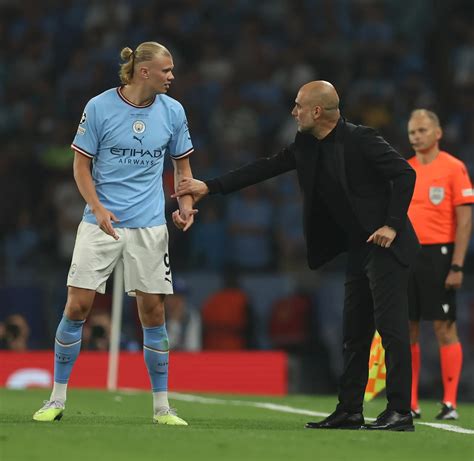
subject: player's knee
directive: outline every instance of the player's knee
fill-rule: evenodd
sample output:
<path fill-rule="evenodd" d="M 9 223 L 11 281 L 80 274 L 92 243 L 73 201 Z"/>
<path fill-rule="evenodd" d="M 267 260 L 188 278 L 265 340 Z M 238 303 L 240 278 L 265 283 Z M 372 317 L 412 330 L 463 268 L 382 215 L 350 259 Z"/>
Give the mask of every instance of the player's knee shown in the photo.
<path fill-rule="evenodd" d="M 87 317 L 91 308 L 87 303 L 80 302 L 80 300 L 71 299 L 67 301 L 65 308 L 64 313 L 68 319 L 73 320 L 85 320 Z"/>
<path fill-rule="evenodd" d="M 165 314 L 164 307 L 162 304 L 158 304 L 151 309 L 146 310 L 142 309 L 140 313 L 140 317 L 142 322 L 142 325 L 146 327 L 160 326 L 164 324 L 165 320 Z"/>

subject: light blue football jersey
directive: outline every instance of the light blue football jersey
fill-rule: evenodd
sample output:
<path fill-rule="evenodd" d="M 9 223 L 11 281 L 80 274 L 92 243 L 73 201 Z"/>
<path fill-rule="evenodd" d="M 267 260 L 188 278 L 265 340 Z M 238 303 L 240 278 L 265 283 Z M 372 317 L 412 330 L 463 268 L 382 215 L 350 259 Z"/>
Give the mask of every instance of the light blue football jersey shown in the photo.
<path fill-rule="evenodd" d="M 92 176 L 100 202 L 119 219 L 120 223 L 113 223 L 114 227 L 136 228 L 158 226 L 166 223 L 165 214 L 165 202 L 162 181 L 164 157 L 169 154 L 174 159 L 184 158 L 194 151 L 184 110 L 179 102 L 164 94 L 157 95 L 151 103 L 145 106 L 136 106 L 126 99 L 119 88 L 113 88 L 89 100 L 79 124 L 78 130 L 71 146 L 75 151 L 92 158 Z M 96 218 L 87 205 L 82 219 L 86 222 L 96 224 Z"/>

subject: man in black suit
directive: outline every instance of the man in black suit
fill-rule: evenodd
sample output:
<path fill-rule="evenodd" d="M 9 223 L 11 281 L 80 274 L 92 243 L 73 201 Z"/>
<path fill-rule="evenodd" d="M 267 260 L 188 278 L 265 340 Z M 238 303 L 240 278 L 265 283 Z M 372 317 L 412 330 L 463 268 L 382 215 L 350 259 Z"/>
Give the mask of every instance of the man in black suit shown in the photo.
<path fill-rule="evenodd" d="M 305 85 L 299 90 L 292 113 L 298 124 L 298 132 L 294 142 L 272 157 L 262 158 L 219 177 L 203 182 L 187 177 L 179 183 L 175 197 L 192 193 L 196 202 L 207 194 L 226 194 L 260 182 L 296 168 L 304 202 L 304 225 L 309 266 L 316 269 L 342 252 L 348 251 L 343 322 L 343 338 L 344 370 L 340 381 L 339 402 L 335 412 L 321 422 L 308 422 L 305 427 L 315 429 L 368 429 L 414 431 L 410 408 L 411 378 L 411 359 L 408 324 L 407 286 L 408 268 L 419 247 L 417 239 L 407 215 L 407 211 L 415 185 L 415 172 L 403 158 L 373 129 L 352 124 L 341 117 L 339 110 L 339 98 L 333 85 L 324 81 L 314 81 Z M 388 407 L 374 423 L 365 425 L 362 413 L 364 392 L 367 381 L 370 345 L 375 329 L 379 330 L 386 353 Z"/>

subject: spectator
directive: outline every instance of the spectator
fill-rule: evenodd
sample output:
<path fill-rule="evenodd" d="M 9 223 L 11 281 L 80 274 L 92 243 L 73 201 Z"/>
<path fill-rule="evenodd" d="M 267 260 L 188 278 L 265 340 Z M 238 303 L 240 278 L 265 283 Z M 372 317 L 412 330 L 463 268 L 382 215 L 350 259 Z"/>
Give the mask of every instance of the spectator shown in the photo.
<path fill-rule="evenodd" d="M 97 309 L 93 310 L 84 327 L 83 332 L 83 338 L 82 345 L 83 349 L 101 351 L 108 351 L 110 343 L 111 319 L 109 312 Z"/>
<path fill-rule="evenodd" d="M 8 316 L 0 326 L 0 340 L 1 348 L 16 351 L 26 351 L 28 348 L 28 342 L 30 334 L 30 328 L 24 316 L 20 314 L 13 314 Z"/>
<path fill-rule="evenodd" d="M 224 287 L 211 295 L 205 301 L 201 310 L 202 314 L 203 336 L 203 348 L 214 350 L 235 350 L 244 349 L 250 347 L 252 343 L 252 329 L 253 327 L 248 296 L 240 287 L 235 277 L 232 273 L 228 272 L 224 277 L 225 278 Z"/>
<path fill-rule="evenodd" d="M 231 240 L 229 251 L 230 264 L 233 268 L 248 270 L 268 270 L 273 262 L 272 240 L 274 207 L 271 199 L 260 192 L 261 187 L 252 187 L 244 190 L 236 196 L 231 198 L 226 219 L 226 224 Z"/>
<path fill-rule="evenodd" d="M 167 296 L 165 300 L 166 322 L 170 345 L 170 349 L 174 350 L 191 351 L 197 351 L 201 349 L 202 340 L 201 335 L 201 323 L 200 314 L 197 308 L 189 304 L 188 298 L 189 290 L 187 284 L 183 279 L 175 277 L 173 282 L 174 294 Z"/>

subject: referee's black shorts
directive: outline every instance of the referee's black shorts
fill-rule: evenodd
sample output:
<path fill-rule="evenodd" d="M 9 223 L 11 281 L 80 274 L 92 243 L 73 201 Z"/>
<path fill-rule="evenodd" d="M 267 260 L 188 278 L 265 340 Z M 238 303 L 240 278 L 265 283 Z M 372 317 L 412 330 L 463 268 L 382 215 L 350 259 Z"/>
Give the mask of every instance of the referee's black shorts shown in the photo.
<path fill-rule="evenodd" d="M 451 266 L 452 255 L 454 244 L 449 244 L 423 245 L 415 262 L 411 267 L 408 286 L 409 314 L 409 319 L 413 321 L 426 320 L 456 320 L 456 294 L 454 289 L 445 289 L 445 281 Z"/>

